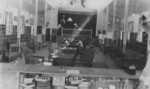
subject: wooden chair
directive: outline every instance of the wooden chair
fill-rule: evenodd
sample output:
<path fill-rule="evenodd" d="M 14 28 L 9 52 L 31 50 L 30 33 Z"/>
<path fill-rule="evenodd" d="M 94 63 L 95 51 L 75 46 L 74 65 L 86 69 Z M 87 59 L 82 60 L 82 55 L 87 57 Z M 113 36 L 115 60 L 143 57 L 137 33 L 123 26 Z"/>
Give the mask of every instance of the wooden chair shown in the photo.
<path fill-rule="evenodd" d="M 21 50 L 24 56 L 25 60 L 25 64 L 43 64 L 44 60 L 44 57 L 40 56 L 37 56 L 33 54 L 31 50 L 27 47 L 22 47 Z"/>
<path fill-rule="evenodd" d="M 92 63 L 95 55 L 90 55 L 87 60 L 80 60 L 80 61 L 77 61 L 73 63 L 73 66 L 77 66 L 77 67 L 92 67 Z M 89 60 L 88 59 L 89 59 Z M 88 60 L 88 61 L 87 61 Z"/>
<path fill-rule="evenodd" d="M 83 54 L 83 56 L 80 56 L 80 60 L 78 62 L 78 60 L 75 62 L 74 63 L 75 66 L 88 67 L 92 67 L 92 63 L 95 55 L 98 53 L 97 49 L 98 49 L 95 45 L 95 39 L 92 38 L 92 40 L 91 38 L 89 44 L 90 48 L 86 49 Z M 91 46 L 90 47 L 90 45 L 91 45 Z"/>
<path fill-rule="evenodd" d="M 87 56 L 80 57 L 80 59 L 75 58 L 75 61 L 73 62 L 73 66 L 88 67 L 92 67 L 92 63 L 95 56 L 96 53 L 97 55 L 97 51 L 96 50 L 92 52 L 91 51 L 90 56 L 89 54 L 87 58 Z"/>

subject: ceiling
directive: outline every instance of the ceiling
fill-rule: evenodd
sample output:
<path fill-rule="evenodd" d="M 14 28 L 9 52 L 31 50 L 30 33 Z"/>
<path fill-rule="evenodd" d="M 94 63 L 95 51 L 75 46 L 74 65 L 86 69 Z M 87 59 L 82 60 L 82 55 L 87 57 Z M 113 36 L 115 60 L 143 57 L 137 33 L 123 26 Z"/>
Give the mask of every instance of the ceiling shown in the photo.
<path fill-rule="evenodd" d="M 150 0 L 129 0 L 129 11 L 128 16 L 132 15 L 134 13 L 140 13 L 142 12 L 150 9 Z M 116 6 L 116 17 L 119 18 L 124 18 L 125 4 L 125 0 L 115 0 L 117 1 Z M 22 8 L 25 10 L 33 13 L 35 10 L 35 0 L 22 0 Z M 38 11 L 40 12 L 45 10 L 45 0 L 38 0 Z M 100 1 L 100 4 L 98 4 L 102 6 L 102 5 L 104 6 L 100 8 L 104 9 L 107 6 L 110 0 L 88 0 L 91 1 Z M 18 4 L 19 0 L 3 0 L 1 1 L 6 1 L 10 3 L 16 7 L 18 7 Z M 112 17 L 113 13 L 113 4 L 112 2 L 109 6 L 109 11 L 110 15 L 108 16 Z M 48 2 L 47 1 L 48 5 L 48 9 L 52 9 L 51 8 L 50 2 L 51 3 L 58 0 L 47 0 Z M 60 0 L 60 1 L 64 1 L 65 0 Z M 69 0 L 66 0 L 67 1 Z M 103 5 L 104 4 L 106 5 Z M 67 7 L 68 9 L 68 6 Z"/>

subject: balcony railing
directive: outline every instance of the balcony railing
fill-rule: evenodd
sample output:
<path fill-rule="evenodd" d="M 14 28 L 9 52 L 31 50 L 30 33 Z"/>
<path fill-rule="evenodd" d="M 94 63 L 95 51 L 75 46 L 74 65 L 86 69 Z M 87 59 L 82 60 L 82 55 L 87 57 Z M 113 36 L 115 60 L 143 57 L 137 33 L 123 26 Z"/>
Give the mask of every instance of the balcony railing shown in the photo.
<path fill-rule="evenodd" d="M 63 28 L 62 31 L 62 35 L 69 35 L 82 36 L 88 36 L 92 37 L 92 29 L 83 29 L 80 31 L 77 29 L 73 29 Z"/>

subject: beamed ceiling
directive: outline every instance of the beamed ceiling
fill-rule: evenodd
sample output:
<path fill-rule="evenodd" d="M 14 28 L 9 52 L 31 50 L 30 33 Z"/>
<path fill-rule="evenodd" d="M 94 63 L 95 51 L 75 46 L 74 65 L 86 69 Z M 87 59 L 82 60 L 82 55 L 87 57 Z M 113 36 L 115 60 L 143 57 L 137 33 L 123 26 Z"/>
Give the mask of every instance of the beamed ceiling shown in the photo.
<path fill-rule="evenodd" d="M 148 10 L 150 10 L 150 0 L 129 0 L 129 12 L 128 14 L 129 16 L 133 14 L 134 13 L 138 13 Z M 125 4 L 125 0 L 115 0 L 117 1 L 116 6 L 116 18 L 124 18 Z M 33 13 L 35 10 L 35 0 L 22 0 L 22 6 L 23 10 L 25 10 Z M 45 0 L 38 0 L 38 11 L 40 12 L 45 10 Z M 19 0 L 3 0 L 6 1 L 10 3 L 16 7 L 18 7 L 18 4 Z M 113 13 L 113 3 L 114 2 L 110 3 L 109 8 L 109 13 L 110 15 L 108 16 L 112 17 Z M 51 9 L 51 5 L 48 5 L 48 9 Z M 106 0 L 100 0 L 104 2 Z M 47 0 L 50 1 L 54 1 L 52 0 Z"/>

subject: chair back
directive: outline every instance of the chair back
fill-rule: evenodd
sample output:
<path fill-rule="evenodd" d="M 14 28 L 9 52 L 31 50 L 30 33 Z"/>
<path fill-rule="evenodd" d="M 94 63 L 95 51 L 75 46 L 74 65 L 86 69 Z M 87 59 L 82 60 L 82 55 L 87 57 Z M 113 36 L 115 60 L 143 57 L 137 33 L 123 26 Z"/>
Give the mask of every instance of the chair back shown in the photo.
<path fill-rule="evenodd" d="M 32 51 L 27 47 L 22 47 L 21 50 L 25 58 L 25 64 L 41 64 L 41 63 L 38 59 L 34 57 Z"/>
<path fill-rule="evenodd" d="M 85 55 L 82 59 L 84 60 L 81 62 L 81 66 L 91 67 L 95 56 L 95 51 L 93 51 L 89 53 L 91 54 L 89 56 L 88 54 L 85 58 Z M 84 62 L 83 63 L 83 61 L 84 61 Z"/>
<path fill-rule="evenodd" d="M 93 54 L 88 57 L 89 61 L 87 61 L 92 63 L 95 56 L 94 52 Z"/>
<path fill-rule="evenodd" d="M 84 67 L 92 67 L 93 60 L 95 56 L 96 55 L 93 55 L 89 56 L 87 60 L 89 61 L 83 60 L 85 61 L 75 62 L 75 64 L 73 64 L 73 66 Z"/>

